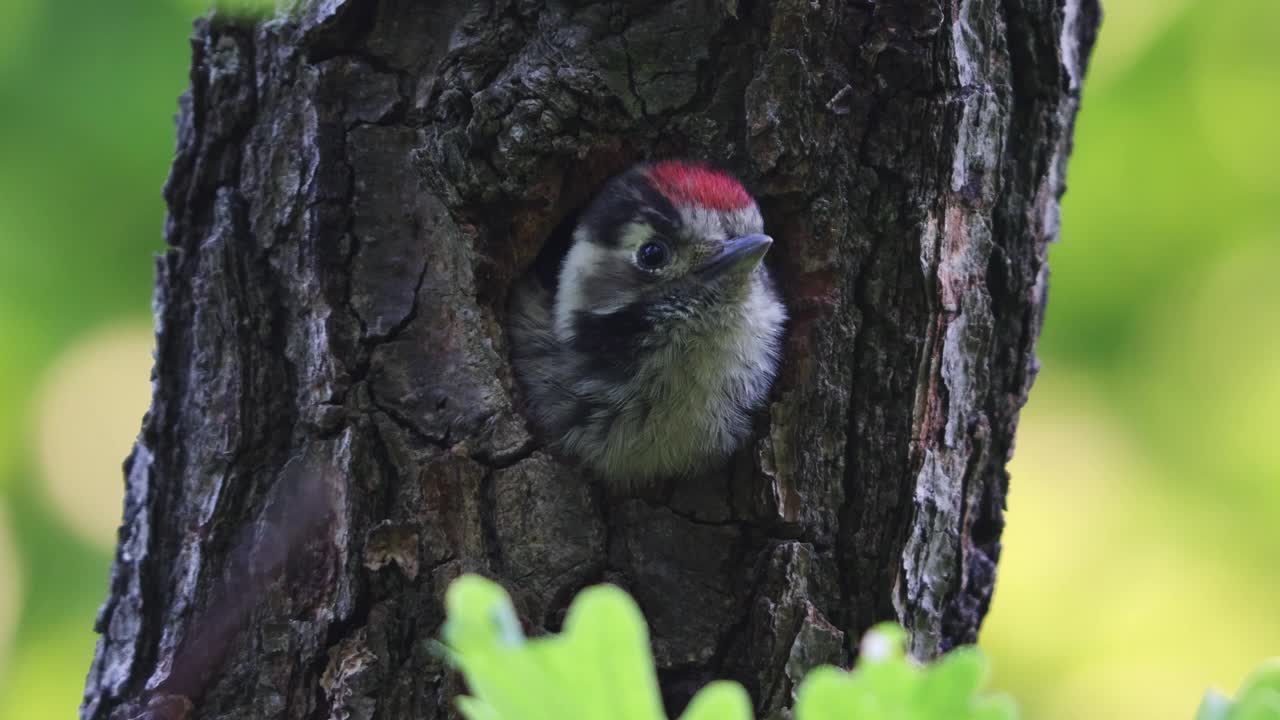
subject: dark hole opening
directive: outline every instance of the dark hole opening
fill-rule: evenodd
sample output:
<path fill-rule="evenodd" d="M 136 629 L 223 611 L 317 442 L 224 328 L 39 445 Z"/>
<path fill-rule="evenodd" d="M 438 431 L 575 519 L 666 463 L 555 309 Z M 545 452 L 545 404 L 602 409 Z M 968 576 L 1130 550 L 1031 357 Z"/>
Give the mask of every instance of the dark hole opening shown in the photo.
<path fill-rule="evenodd" d="M 573 232 L 586 206 L 585 203 L 569 213 L 555 226 L 543 245 L 528 271 L 536 276 L 552 297 L 557 293 L 560 270 L 571 247 Z"/>

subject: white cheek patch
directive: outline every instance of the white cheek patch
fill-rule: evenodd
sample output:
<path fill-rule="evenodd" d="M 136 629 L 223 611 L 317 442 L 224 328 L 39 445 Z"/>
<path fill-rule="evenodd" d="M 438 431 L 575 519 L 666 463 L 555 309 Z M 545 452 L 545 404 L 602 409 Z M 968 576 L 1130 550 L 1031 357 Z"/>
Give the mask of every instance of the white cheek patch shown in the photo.
<path fill-rule="evenodd" d="M 609 314 L 625 307 L 633 301 L 632 294 L 622 287 L 611 288 L 607 303 L 593 302 L 587 291 L 590 282 L 598 282 L 601 269 L 629 262 L 630 251 L 624 248 L 614 249 L 602 247 L 576 234 L 574 242 L 563 264 L 559 278 L 559 285 L 554 304 L 554 328 L 557 338 L 563 342 L 568 342 L 574 338 L 573 319 L 576 313 L 586 311 L 596 314 Z"/>
<path fill-rule="evenodd" d="M 572 339 L 572 318 L 574 313 L 585 308 L 586 302 L 584 287 L 591 270 L 602 258 L 604 249 L 580 237 L 575 236 L 574 242 L 561 268 L 559 279 L 559 286 L 554 305 L 554 315 L 555 333 L 560 340 L 565 341 Z"/>

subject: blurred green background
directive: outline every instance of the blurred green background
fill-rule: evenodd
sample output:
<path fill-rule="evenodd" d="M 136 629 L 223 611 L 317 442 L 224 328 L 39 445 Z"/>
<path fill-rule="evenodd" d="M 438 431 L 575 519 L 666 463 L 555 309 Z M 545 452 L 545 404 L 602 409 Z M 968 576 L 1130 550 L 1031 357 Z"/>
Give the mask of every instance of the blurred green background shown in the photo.
<path fill-rule="evenodd" d="M 993 656 L 996 686 L 1016 694 L 1028 718 L 1191 718 L 1203 688 L 1234 690 L 1249 667 L 1280 648 L 1280 306 L 1280 134 L 1274 127 L 1280 106 L 1280 0 L 1112 0 L 1086 87 L 1064 211 L 1063 240 L 1052 249 L 1052 298 L 1041 348 L 1043 370 L 1022 419 L 998 589 L 981 641 Z M 0 342 L 0 720 L 74 716 L 95 640 L 90 628 L 103 595 L 120 506 L 120 465 L 147 403 L 149 390 L 151 254 L 159 249 L 163 207 L 158 193 L 174 146 L 172 116 L 187 73 L 190 8 L 156 1 L 4 0 L 0 5 Z"/>

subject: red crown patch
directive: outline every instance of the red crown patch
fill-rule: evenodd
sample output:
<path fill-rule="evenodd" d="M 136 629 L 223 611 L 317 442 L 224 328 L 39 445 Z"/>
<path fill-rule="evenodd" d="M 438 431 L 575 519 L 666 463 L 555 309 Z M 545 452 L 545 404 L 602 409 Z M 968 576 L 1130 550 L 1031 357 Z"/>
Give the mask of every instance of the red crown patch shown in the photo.
<path fill-rule="evenodd" d="M 739 181 L 728 174 L 702 165 L 678 161 L 663 161 L 654 164 L 648 171 L 648 176 L 656 189 L 675 205 L 680 206 L 695 205 L 718 211 L 731 211 L 750 206 L 754 201 Z"/>

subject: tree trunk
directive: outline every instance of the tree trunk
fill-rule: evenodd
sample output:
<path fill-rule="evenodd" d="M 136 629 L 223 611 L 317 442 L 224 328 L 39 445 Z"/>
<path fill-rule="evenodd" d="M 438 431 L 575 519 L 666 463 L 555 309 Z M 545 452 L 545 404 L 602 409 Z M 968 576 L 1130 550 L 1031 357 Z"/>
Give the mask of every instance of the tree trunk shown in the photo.
<path fill-rule="evenodd" d="M 490 575 L 510 590 L 531 633 L 557 629 L 570 599 L 585 585 L 614 581 L 635 595 L 648 620 L 664 693 L 672 710 L 713 677 L 743 681 L 762 716 L 780 715 L 800 675 L 817 662 L 850 663 L 860 633 L 878 620 L 901 621 L 921 658 L 974 639 L 992 593 L 1015 422 L 1035 372 L 1034 346 L 1044 309 L 1047 245 L 1054 237 L 1081 76 L 1100 16 L 1095 0 L 666 0 L 652 3 L 586 0 L 315 0 L 296 15 L 253 25 L 214 18 L 196 24 L 190 91 L 182 100 L 176 157 L 166 189 L 168 251 L 157 261 L 155 398 L 127 467 L 125 517 L 81 717 L 447 718 L 460 684 L 434 651 L 446 585 L 464 571 Z M 609 176 L 644 158 L 704 158 L 736 172 L 757 195 L 776 246 L 770 257 L 791 314 L 783 369 L 753 444 L 723 472 L 640 498 L 611 494 L 539 449 L 527 432 L 506 358 L 504 300 L 548 236 Z"/>

